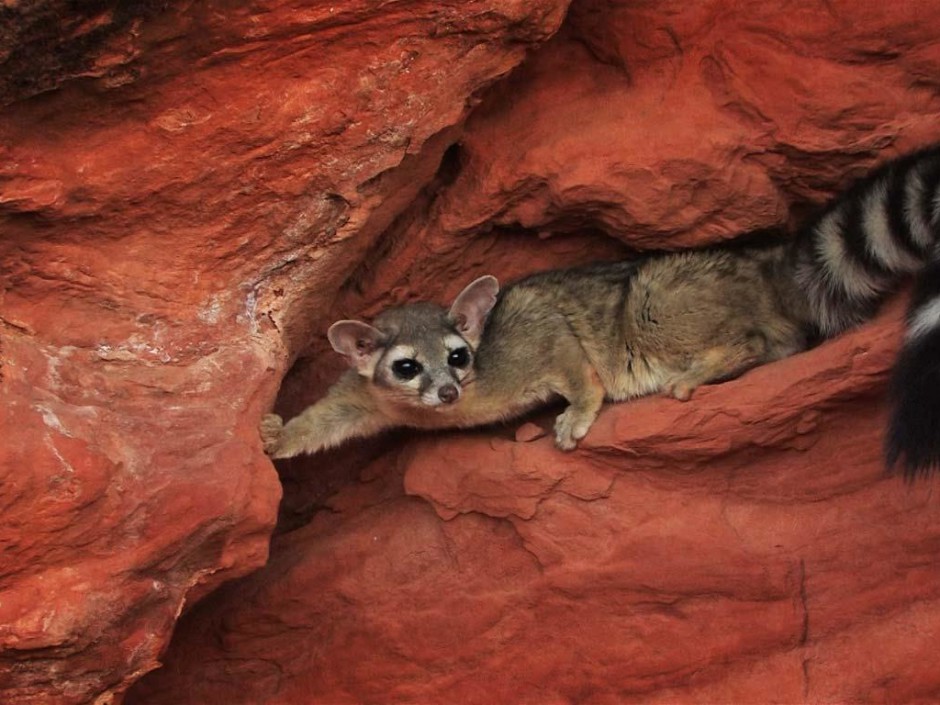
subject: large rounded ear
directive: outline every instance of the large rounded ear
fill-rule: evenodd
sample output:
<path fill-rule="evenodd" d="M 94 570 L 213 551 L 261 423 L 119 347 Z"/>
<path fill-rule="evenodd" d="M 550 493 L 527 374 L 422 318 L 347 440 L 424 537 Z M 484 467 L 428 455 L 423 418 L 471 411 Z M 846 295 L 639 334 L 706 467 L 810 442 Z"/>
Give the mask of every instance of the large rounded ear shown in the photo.
<path fill-rule="evenodd" d="M 461 334 L 475 349 L 478 345 L 487 317 L 496 302 L 499 289 L 498 279 L 490 275 L 486 275 L 473 281 L 458 295 L 451 307 L 448 315 L 450 319 Z"/>
<path fill-rule="evenodd" d="M 363 376 L 371 376 L 380 353 L 385 337 L 383 333 L 374 327 L 362 322 L 354 320 L 342 320 L 333 324 L 329 329 L 327 335 L 334 350 L 345 356 L 352 367 L 357 369 Z"/>

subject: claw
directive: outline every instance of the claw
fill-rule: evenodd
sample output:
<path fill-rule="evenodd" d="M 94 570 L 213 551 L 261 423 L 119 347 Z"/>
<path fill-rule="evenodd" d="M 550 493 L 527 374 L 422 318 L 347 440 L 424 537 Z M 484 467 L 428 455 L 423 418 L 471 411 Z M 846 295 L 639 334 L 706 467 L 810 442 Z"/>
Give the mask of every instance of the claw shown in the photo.
<path fill-rule="evenodd" d="M 259 430 L 265 453 L 273 456 L 279 444 L 284 425 L 283 419 L 278 414 L 266 414 L 262 419 L 260 425 Z"/>

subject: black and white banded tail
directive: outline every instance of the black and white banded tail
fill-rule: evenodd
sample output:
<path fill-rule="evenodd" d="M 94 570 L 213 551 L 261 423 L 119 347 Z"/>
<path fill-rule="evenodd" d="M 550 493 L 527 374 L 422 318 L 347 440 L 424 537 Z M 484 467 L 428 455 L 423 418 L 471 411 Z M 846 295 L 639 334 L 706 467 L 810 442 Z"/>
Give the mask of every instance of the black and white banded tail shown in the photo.
<path fill-rule="evenodd" d="M 851 187 L 802 230 L 793 246 L 797 280 L 809 298 L 810 317 L 821 335 L 828 338 L 872 317 L 885 297 L 908 275 L 918 274 L 903 346 L 895 367 L 892 389 L 894 406 L 886 443 L 886 457 L 889 468 L 900 464 L 908 478 L 940 469 L 940 145 L 888 162 Z"/>

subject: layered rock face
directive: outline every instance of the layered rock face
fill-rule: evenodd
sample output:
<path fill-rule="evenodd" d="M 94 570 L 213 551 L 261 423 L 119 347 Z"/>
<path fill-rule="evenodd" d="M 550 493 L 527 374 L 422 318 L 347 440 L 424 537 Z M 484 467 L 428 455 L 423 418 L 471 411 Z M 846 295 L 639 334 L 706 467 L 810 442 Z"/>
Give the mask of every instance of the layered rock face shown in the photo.
<path fill-rule="evenodd" d="M 1 10 L 0 215 L 2 219 L 2 430 L 0 500 L 0 699 L 5 703 L 106 703 L 157 662 L 183 605 L 264 563 L 281 493 L 277 475 L 260 448 L 256 422 L 270 406 L 288 363 L 332 306 L 337 291 L 394 218 L 433 176 L 444 151 L 482 89 L 518 65 L 528 48 L 556 32 L 566 8 L 561 2 L 254 2 L 69 3 L 60 0 L 5 3 Z"/>
<path fill-rule="evenodd" d="M 444 301 L 486 271 L 507 279 L 541 268 L 621 256 L 629 249 L 681 248 L 790 224 L 878 160 L 940 138 L 940 8 L 931 2 L 678 2 L 417 2 L 96 3 L 83 10 L 60 0 L 33 0 L 1 10 L 0 219 L 3 433 L 0 496 L 0 689 L 5 703 L 113 703 L 142 674 L 165 662 L 130 691 L 126 703 L 520 703 L 929 701 L 940 697 L 940 677 L 931 665 L 940 635 L 940 513 L 931 484 L 907 485 L 884 474 L 880 458 L 886 375 L 897 347 L 903 307 L 897 300 L 875 322 L 809 352 L 697 393 L 690 403 L 651 398 L 606 409 L 579 451 L 561 455 L 540 431 L 550 423 L 429 436 L 404 435 L 284 464 L 281 532 L 263 569 L 210 595 L 183 617 L 170 649 L 163 653 L 181 610 L 220 585 L 265 564 L 282 485 L 260 448 L 255 425 L 274 400 L 288 416 L 314 400 L 340 368 L 321 335 L 332 319 L 370 316 L 389 304 L 421 297 Z"/>
<path fill-rule="evenodd" d="M 935 558 L 940 542 L 940 513 L 929 489 L 884 476 L 877 444 L 883 422 L 882 376 L 896 349 L 898 306 L 885 319 L 808 354 L 755 371 L 740 381 L 701 390 L 692 403 L 652 398 L 606 410 L 579 450 L 560 461 L 549 436 L 529 442 L 498 431 L 454 434 L 411 441 L 392 464 L 382 460 L 367 467 L 360 483 L 337 493 L 311 523 L 274 541 L 271 561 L 261 572 L 212 596 L 183 619 L 165 664 L 131 692 L 130 703 L 667 703 L 928 702 L 940 691 L 940 676 L 930 664 L 940 636 L 940 573 Z"/>

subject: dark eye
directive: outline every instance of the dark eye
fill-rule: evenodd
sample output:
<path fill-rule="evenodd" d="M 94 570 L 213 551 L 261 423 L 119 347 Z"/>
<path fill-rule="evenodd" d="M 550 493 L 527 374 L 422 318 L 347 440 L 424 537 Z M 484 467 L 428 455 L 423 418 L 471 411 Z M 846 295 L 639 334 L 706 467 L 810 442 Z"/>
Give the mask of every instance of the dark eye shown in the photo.
<path fill-rule="evenodd" d="M 463 347 L 451 351 L 448 357 L 448 365 L 458 368 L 464 368 L 469 362 L 470 356 L 467 348 Z"/>
<path fill-rule="evenodd" d="M 423 369 L 420 363 L 413 359 L 399 359 L 392 363 L 391 368 L 396 377 L 403 380 L 410 380 L 417 376 Z"/>

